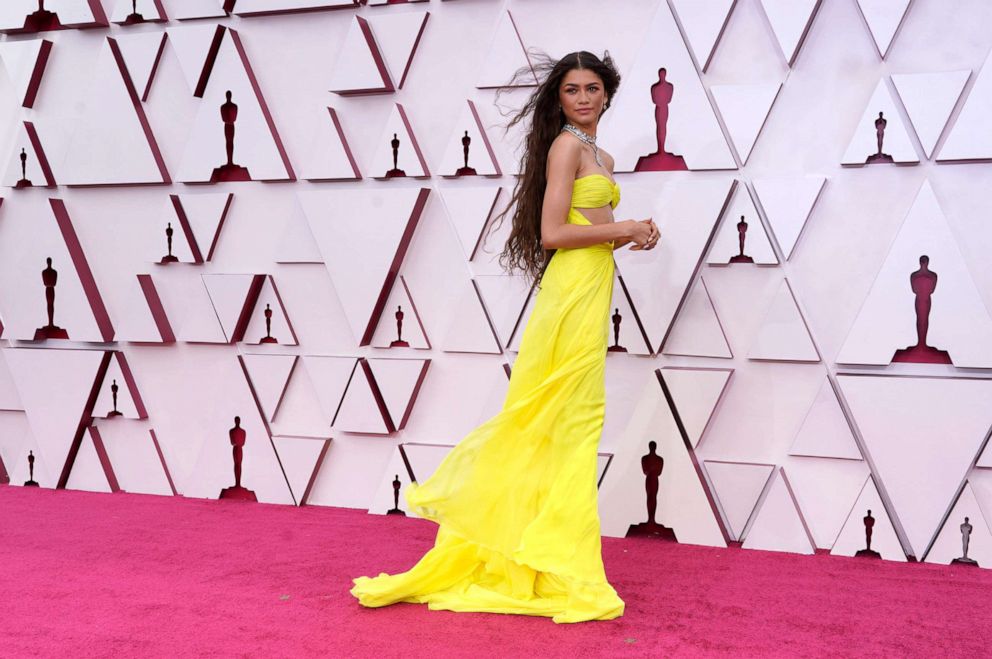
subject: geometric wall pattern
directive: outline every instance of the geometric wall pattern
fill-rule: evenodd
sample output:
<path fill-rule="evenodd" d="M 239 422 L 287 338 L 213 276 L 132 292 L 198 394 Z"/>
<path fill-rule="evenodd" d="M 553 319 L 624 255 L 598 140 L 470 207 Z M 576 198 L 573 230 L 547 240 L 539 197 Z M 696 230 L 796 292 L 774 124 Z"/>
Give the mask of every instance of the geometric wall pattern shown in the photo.
<path fill-rule="evenodd" d="M 0 8 L 0 409 L 0 483 L 354 508 L 405 515 L 402 487 L 429 475 L 453 444 L 500 409 L 533 293 L 494 262 L 506 233 L 485 231 L 516 183 L 520 129 L 503 132 L 504 112 L 524 100 L 532 80 L 496 99 L 496 91 L 536 48 L 557 56 L 579 47 L 612 54 L 624 80 L 599 130 L 623 192 L 616 219 L 654 217 L 663 235 L 657 251 L 617 251 L 614 299 L 622 348 L 607 354 L 607 414 L 598 458 L 602 533 L 719 546 L 946 563 L 965 557 L 992 568 L 992 271 L 984 266 L 992 246 L 992 139 L 987 119 L 992 111 L 992 7 L 981 0 L 960 0 L 951 13 L 938 1 L 642 0 L 622 3 L 437 0 L 405 3 L 296 0 L 51 0 L 41 12 L 34 2 L 4 2 Z M 236 482 L 233 457 L 240 445 L 242 470 Z"/>

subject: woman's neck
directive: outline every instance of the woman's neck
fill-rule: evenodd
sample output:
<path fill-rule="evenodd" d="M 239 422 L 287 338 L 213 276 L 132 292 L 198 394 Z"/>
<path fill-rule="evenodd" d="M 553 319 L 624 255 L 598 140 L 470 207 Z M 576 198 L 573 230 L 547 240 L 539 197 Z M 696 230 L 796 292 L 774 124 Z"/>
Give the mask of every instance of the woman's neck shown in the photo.
<path fill-rule="evenodd" d="M 594 120 L 587 122 L 570 121 L 566 120 L 570 124 L 588 135 L 594 138 L 597 136 L 598 121 Z"/>

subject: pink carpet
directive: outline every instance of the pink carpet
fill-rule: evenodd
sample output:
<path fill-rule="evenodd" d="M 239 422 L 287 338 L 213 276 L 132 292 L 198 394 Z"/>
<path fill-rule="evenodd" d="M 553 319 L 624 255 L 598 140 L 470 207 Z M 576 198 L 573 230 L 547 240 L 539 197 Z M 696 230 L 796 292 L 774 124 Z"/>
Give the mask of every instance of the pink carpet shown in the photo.
<path fill-rule="evenodd" d="M 344 657 L 528 657 L 770 655 L 791 656 L 987 656 L 992 642 L 992 572 L 978 569 L 689 546 L 639 539 L 603 539 L 604 558 L 609 579 L 627 605 L 625 616 L 612 621 L 557 625 L 547 618 L 427 610 L 425 605 L 402 604 L 367 610 L 349 595 L 350 577 L 406 569 L 432 544 L 435 526 L 424 520 L 378 516 L 351 509 L 284 506 L 125 494 L 105 494 L 0 486 L 0 656 L 173 657 L 177 656 Z"/>

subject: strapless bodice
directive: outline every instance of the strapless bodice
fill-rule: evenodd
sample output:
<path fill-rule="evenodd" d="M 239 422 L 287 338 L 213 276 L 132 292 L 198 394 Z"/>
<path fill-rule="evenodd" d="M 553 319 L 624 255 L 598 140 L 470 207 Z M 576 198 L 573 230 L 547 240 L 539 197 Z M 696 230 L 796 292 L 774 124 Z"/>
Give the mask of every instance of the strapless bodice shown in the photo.
<path fill-rule="evenodd" d="M 598 208 L 610 204 L 614 209 L 620 200 L 620 190 L 618 185 L 602 174 L 591 174 L 574 179 L 571 203 L 571 208 Z"/>

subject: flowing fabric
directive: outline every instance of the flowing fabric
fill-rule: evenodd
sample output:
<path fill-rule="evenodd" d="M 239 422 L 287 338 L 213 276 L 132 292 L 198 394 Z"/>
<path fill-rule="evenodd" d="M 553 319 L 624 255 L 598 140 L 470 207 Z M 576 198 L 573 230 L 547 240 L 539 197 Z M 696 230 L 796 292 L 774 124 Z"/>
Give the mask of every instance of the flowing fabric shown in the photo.
<path fill-rule="evenodd" d="M 602 562 L 597 482 L 597 451 L 605 413 L 605 360 L 609 337 L 608 319 L 612 295 L 614 267 L 611 242 L 556 251 L 546 269 L 524 332 L 502 410 L 469 433 L 450 451 L 432 475 L 422 483 L 410 483 L 404 491 L 408 510 L 439 524 L 434 546 L 407 572 L 355 578 L 351 592 L 364 606 L 379 607 L 398 602 L 428 603 L 428 608 L 548 616 L 558 623 L 613 619 L 623 614 L 624 604 L 607 580 Z M 620 188 L 604 175 L 588 175 L 575 180 L 568 223 L 591 224 L 577 209 L 617 206 Z"/>

